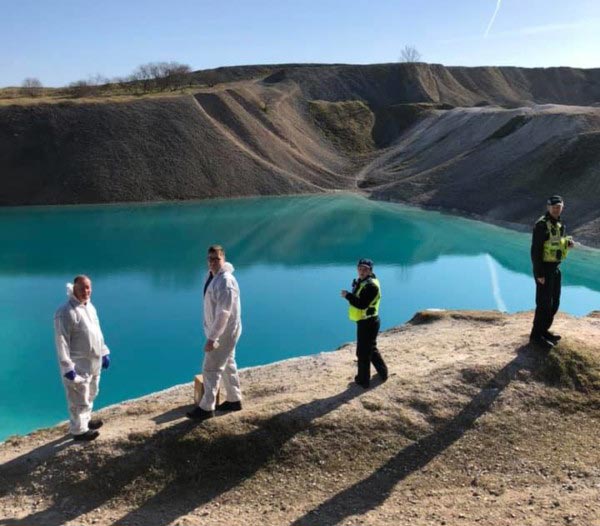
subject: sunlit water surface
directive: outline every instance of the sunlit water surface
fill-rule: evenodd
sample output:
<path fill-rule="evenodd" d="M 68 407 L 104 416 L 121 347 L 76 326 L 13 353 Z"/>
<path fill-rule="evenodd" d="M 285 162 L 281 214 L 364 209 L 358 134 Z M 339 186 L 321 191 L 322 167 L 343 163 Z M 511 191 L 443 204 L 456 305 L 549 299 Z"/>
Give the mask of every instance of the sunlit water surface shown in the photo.
<path fill-rule="evenodd" d="M 533 308 L 534 286 L 530 271 L 529 248 L 530 236 L 468 220 L 364 199 L 351 195 L 220 200 L 197 203 L 3 209 L 0 214 L 0 439 L 66 419 L 66 407 L 54 349 L 52 322 L 54 310 L 65 300 L 65 283 L 78 273 L 86 273 L 93 278 L 93 297 L 114 362 L 103 376 L 98 408 L 185 382 L 199 371 L 202 357 L 201 302 L 206 247 L 213 242 L 225 245 L 242 293 L 243 333 L 238 349 L 238 365 L 245 367 L 330 350 L 354 338 L 354 325 L 347 320 L 347 305 L 338 292 L 350 286 L 359 257 L 372 257 L 382 288 L 381 316 L 383 329 L 405 322 L 420 308 L 528 310 Z M 600 307 L 599 251 L 583 250 L 572 253 L 563 267 L 564 284 L 562 310 L 580 316 Z"/>

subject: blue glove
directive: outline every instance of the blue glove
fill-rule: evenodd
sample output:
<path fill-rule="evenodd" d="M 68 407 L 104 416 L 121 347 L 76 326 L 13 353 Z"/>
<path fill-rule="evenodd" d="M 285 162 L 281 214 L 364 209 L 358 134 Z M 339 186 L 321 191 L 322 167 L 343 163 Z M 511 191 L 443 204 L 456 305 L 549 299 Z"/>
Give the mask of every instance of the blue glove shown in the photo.
<path fill-rule="evenodd" d="M 64 374 L 64 377 L 71 381 L 74 381 L 76 374 L 75 370 L 74 369 Z"/>
<path fill-rule="evenodd" d="M 108 369 L 110 365 L 110 357 L 109 355 L 105 355 L 103 356 L 102 357 L 102 369 Z"/>

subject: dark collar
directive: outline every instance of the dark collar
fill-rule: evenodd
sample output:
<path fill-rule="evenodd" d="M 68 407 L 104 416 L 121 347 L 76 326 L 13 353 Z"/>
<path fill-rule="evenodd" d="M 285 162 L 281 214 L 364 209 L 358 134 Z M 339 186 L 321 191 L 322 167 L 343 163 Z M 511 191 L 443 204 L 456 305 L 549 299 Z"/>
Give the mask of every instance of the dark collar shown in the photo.
<path fill-rule="evenodd" d="M 365 282 L 371 279 L 376 278 L 376 276 L 373 272 L 372 274 L 368 276 L 362 280 L 359 280 L 360 283 Z"/>

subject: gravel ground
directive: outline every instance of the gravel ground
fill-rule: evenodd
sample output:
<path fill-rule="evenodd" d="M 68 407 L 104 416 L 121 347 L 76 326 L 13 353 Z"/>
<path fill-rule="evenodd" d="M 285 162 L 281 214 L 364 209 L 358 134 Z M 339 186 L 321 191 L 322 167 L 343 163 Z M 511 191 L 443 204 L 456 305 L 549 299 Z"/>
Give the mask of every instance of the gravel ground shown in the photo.
<path fill-rule="evenodd" d="M 351 384 L 355 371 L 353 343 L 336 351 L 245 370 L 242 374 L 244 409 L 196 425 L 183 418 L 192 398 L 191 383 L 100 411 L 105 423 L 99 440 L 87 445 L 72 444 L 64 425 L 13 438 L 0 445 L 0 525 L 14 525 L 280 525 L 452 525 L 600 525 L 600 449 L 597 442 L 600 414 L 600 318 L 597 313 L 580 319 L 560 314 L 554 326 L 564 336 L 560 346 L 547 355 L 526 345 L 532 313 L 509 315 L 494 312 L 424 311 L 407 324 L 380 335 L 380 348 L 392 375 L 383 385 L 376 377 L 367 391 Z"/>

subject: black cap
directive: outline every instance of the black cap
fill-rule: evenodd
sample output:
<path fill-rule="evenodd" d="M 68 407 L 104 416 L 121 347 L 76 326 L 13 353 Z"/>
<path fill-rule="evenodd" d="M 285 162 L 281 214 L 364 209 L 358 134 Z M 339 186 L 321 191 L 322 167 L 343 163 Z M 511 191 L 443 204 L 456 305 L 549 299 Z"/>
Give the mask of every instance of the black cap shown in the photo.
<path fill-rule="evenodd" d="M 547 205 L 552 205 L 563 204 L 563 198 L 559 195 L 554 195 L 550 197 L 549 197 L 547 201 Z"/>
<path fill-rule="evenodd" d="M 363 266 L 367 267 L 372 270 L 373 266 L 373 261 L 370 259 L 364 258 L 359 259 L 357 266 Z"/>

